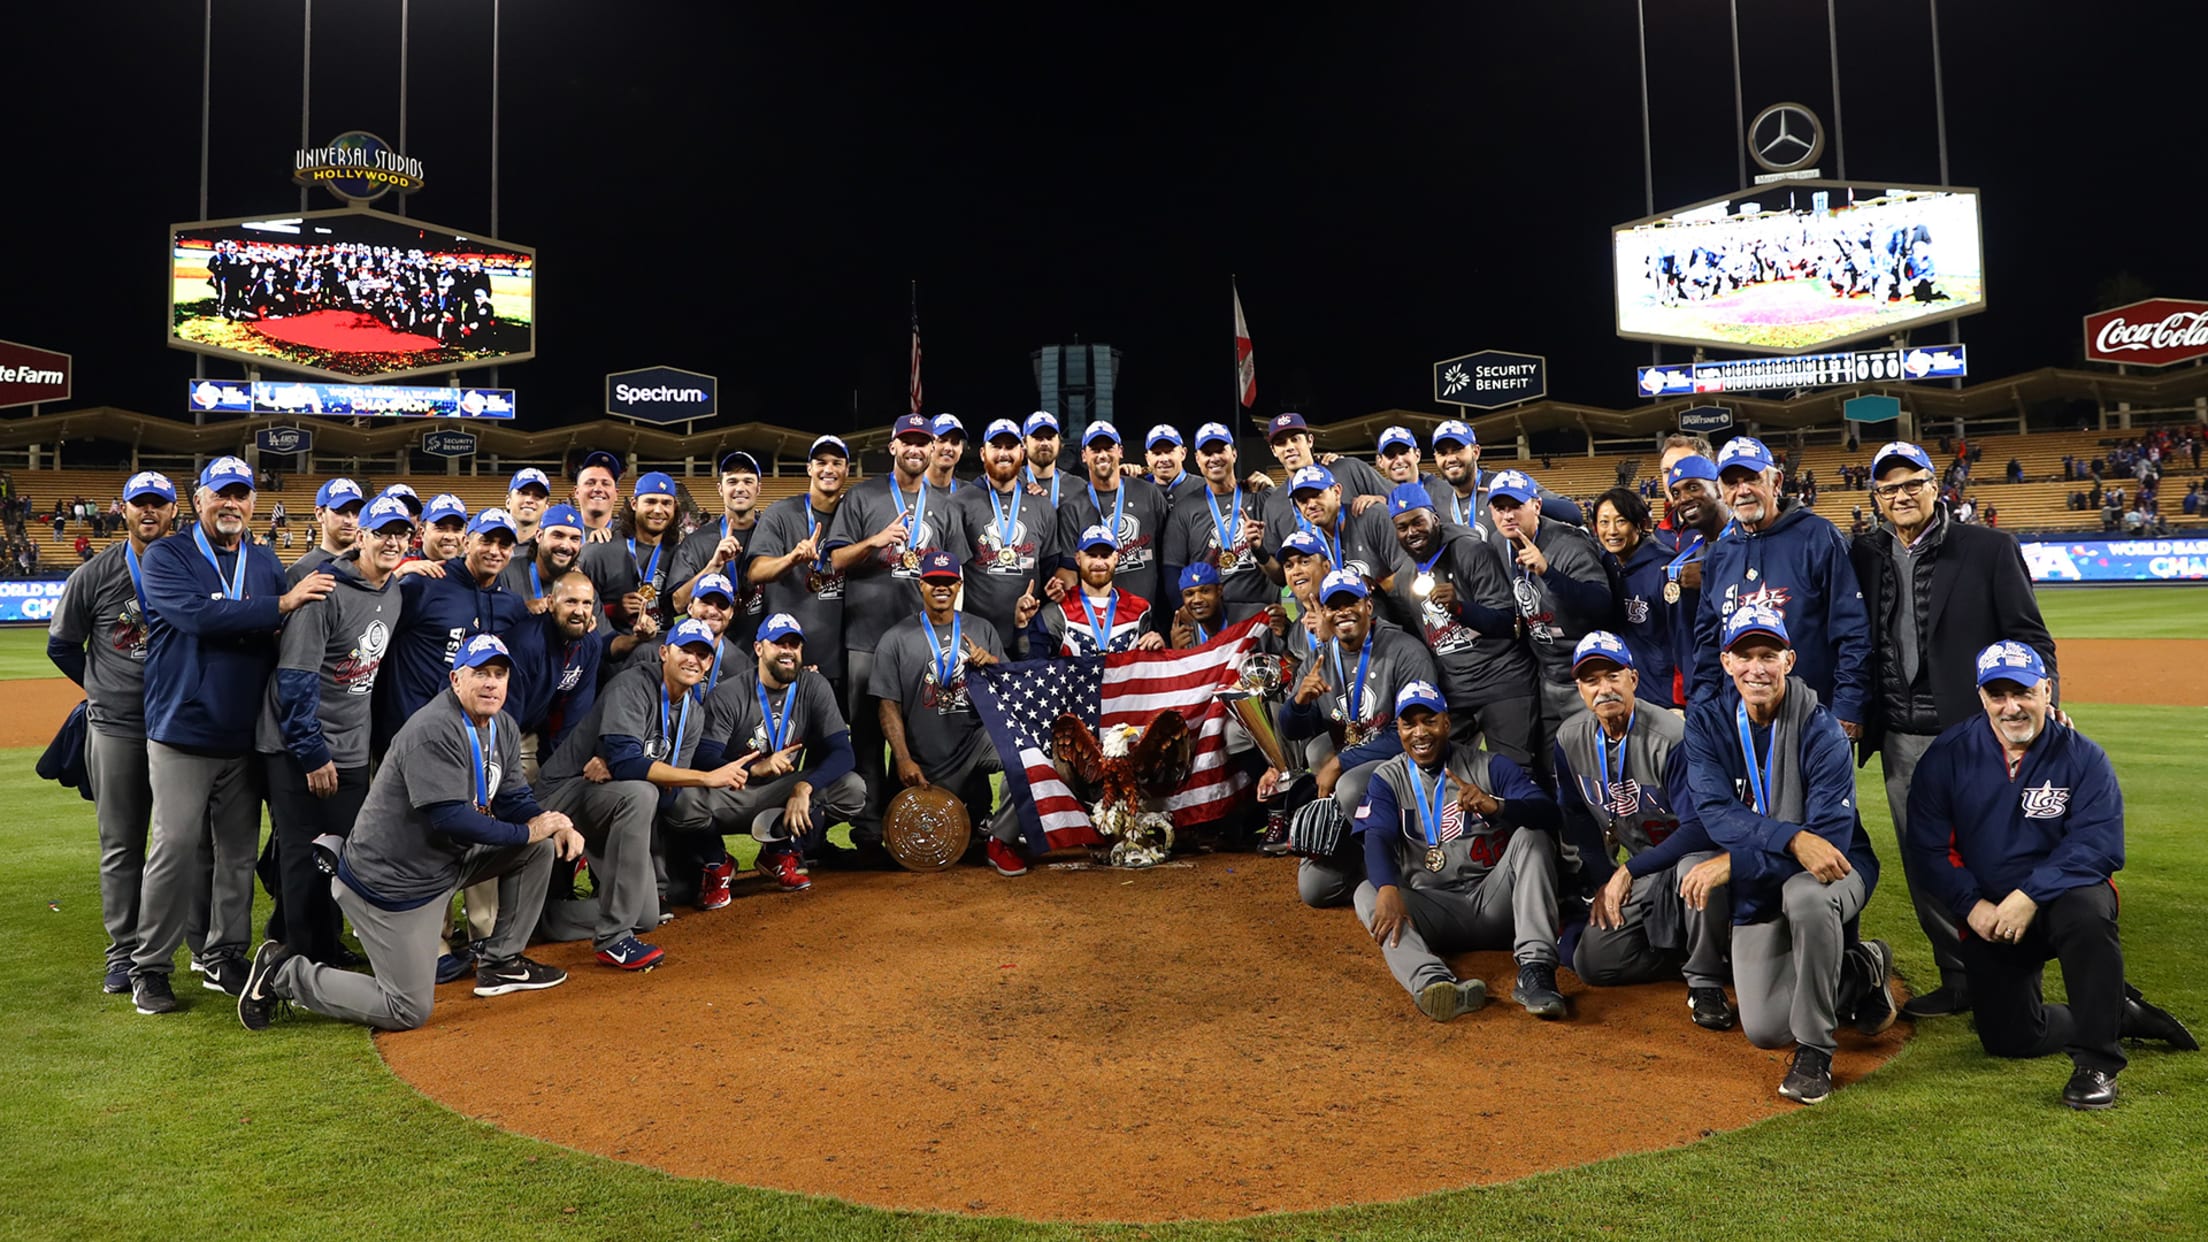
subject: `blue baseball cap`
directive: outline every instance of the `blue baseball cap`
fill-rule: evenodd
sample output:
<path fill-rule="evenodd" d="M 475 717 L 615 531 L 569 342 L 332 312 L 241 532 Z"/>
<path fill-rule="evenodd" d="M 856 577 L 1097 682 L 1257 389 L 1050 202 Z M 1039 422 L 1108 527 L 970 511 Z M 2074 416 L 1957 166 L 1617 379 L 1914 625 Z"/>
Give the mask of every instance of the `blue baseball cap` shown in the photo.
<path fill-rule="evenodd" d="M 1400 426 L 1390 426 L 1380 434 L 1377 445 L 1378 451 L 1383 455 L 1392 447 L 1405 447 L 1417 452 L 1418 446 L 1416 438 L 1408 428 Z"/>
<path fill-rule="evenodd" d="M 574 506 L 567 504 L 558 504 L 547 509 L 540 520 L 539 529 L 567 528 L 582 532 L 583 522 L 579 512 Z"/>
<path fill-rule="evenodd" d="M 1197 429 L 1194 439 L 1194 445 L 1199 451 L 1215 444 L 1233 445 L 1234 438 L 1228 427 L 1216 422 L 1207 422 Z"/>
<path fill-rule="evenodd" d="M 808 451 L 808 459 L 821 455 L 824 449 L 832 451 L 836 455 L 848 460 L 850 456 L 848 445 L 841 437 L 831 434 L 822 434 L 813 442 Z"/>
<path fill-rule="evenodd" d="M 1388 495 L 1390 516 L 1399 515 L 1433 507 L 1432 498 L 1422 483 L 1408 482 L 1395 486 Z"/>
<path fill-rule="evenodd" d="M 1537 485 L 1523 472 L 1515 470 L 1503 470 L 1490 477 L 1489 489 L 1490 502 L 1498 498 L 1509 498 L 1521 504 L 1533 502 L 1540 494 Z"/>
<path fill-rule="evenodd" d="M 1024 434 L 1028 436 L 1034 436 L 1045 430 L 1054 435 L 1060 433 L 1060 424 L 1055 415 L 1047 411 L 1033 411 L 1026 419 L 1023 426 Z"/>
<path fill-rule="evenodd" d="M 1990 645 L 1979 654 L 1976 663 L 1976 684 L 1983 687 L 1994 681 L 2007 681 L 2029 688 L 2048 677 L 2043 659 L 2037 650 L 2026 644 L 2010 640 L 2003 640 Z"/>
<path fill-rule="evenodd" d="M 165 502 L 174 503 L 177 499 L 173 483 L 162 473 L 151 471 L 143 471 L 131 476 L 124 490 L 124 499 L 136 503 L 141 497 L 156 496 Z"/>
<path fill-rule="evenodd" d="M 518 531 L 509 514 L 501 508 L 489 507 L 479 512 L 469 523 L 466 529 L 468 534 L 473 535 L 499 530 L 505 531 L 511 539 L 518 539 Z"/>
<path fill-rule="evenodd" d="M 1274 417 L 1268 425 L 1267 432 L 1267 440 L 1276 440 L 1288 434 L 1308 431 L 1308 425 L 1304 417 L 1299 413 L 1284 413 Z"/>
<path fill-rule="evenodd" d="M 576 472 L 578 480 L 582 472 L 594 466 L 603 467 L 617 480 L 623 471 L 620 459 L 610 452 L 599 450 L 588 453 L 577 465 Z"/>
<path fill-rule="evenodd" d="M 926 416 L 918 414 L 909 414 L 898 417 L 894 422 L 892 429 L 892 440 L 901 439 L 910 436 L 923 437 L 932 441 L 935 437 L 933 423 Z"/>
<path fill-rule="evenodd" d="M 1776 638 L 1784 645 L 1791 647 L 1791 641 L 1782 615 L 1778 610 L 1762 604 L 1752 604 L 1736 608 L 1727 618 L 1723 630 L 1721 650 L 1729 650 L 1745 637 L 1756 634 L 1765 634 Z"/>
<path fill-rule="evenodd" d="M 1572 667 L 1575 674 L 1584 663 L 1591 660 L 1605 660 L 1627 670 L 1637 668 L 1631 652 L 1620 636 L 1605 630 L 1594 630 L 1583 637 L 1573 650 Z"/>
<path fill-rule="evenodd" d="M 1414 708 L 1427 710 L 1436 713 L 1445 713 L 1448 709 L 1442 693 L 1433 683 L 1422 680 L 1412 680 L 1402 687 L 1395 700 L 1394 713 L 1399 718 Z"/>
<path fill-rule="evenodd" d="M 1108 439 L 1116 444 L 1124 443 L 1114 424 L 1108 421 L 1099 420 L 1088 425 L 1082 434 L 1082 446 L 1087 448 L 1099 440 Z"/>
<path fill-rule="evenodd" d="M 1179 578 L 1178 587 L 1183 590 L 1198 586 L 1216 586 L 1222 584 L 1222 578 L 1216 566 L 1208 562 L 1198 562 L 1184 568 Z"/>
<path fill-rule="evenodd" d="M 510 668 L 514 662 L 505 643 L 496 635 L 479 633 L 466 639 L 454 657 L 454 668 L 475 668 L 494 660 L 503 660 Z"/>
<path fill-rule="evenodd" d="M 443 520 L 457 518 L 466 521 L 469 515 L 466 504 L 456 495 L 445 493 L 433 497 L 424 508 L 422 518 L 425 523 L 433 524 Z"/>
<path fill-rule="evenodd" d="M 1329 573 L 1322 582 L 1318 597 L 1321 604 L 1327 604 L 1337 597 L 1346 594 L 1358 599 L 1369 598 L 1369 589 L 1362 576 L 1351 570 L 1339 569 Z"/>
<path fill-rule="evenodd" d="M 386 487 L 381 494 L 398 498 L 413 514 L 420 515 L 424 507 L 418 496 L 410 486 L 402 483 L 395 483 Z"/>
<path fill-rule="evenodd" d="M 989 423 L 983 437 L 985 442 L 993 443 L 1001 437 L 1008 438 L 1016 442 L 1022 438 L 1022 429 L 1018 423 L 1008 418 L 998 418 Z"/>
<path fill-rule="evenodd" d="M 675 496 L 676 488 L 673 479 L 664 472 L 653 471 L 640 475 L 634 483 L 633 497 L 640 498 L 651 495 Z"/>
<path fill-rule="evenodd" d="M 963 439 L 966 434 L 963 422 L 954 414 L 944 413 L 934 417 L 931 424 L 934 435 L 939 438 L 954 434 Z"/>
<path fill-rule="evenodd" d="M 241 459 L 234 456 L 221 456 L 210 461 L 199 476 L 199 486 L 214 491 L 219 491 L 228 486 L 242 484 L 249 489 L 254 488 L 256 481 L 252 469 Z"/>
<path fill-rule="evenodd" d="M 416 524 L 414 517 L 401 498 L 386 494 L 377 496 L 365 509 L 359 523 L 361 529 L 371 532 L 381 531 L 395 522 L 403 524 L 412 529 Z"/>
<path fill-rule="evenodd" d="M 692 588 L 693 598 L 709 595 L 717 595 L 733 606 L 737 598 L 734 586 L 726 575 L 717 572 L 703 574 L 696 580 Z"/>
<path fill-rule="evenodd" d="M 1760 440 L 1749 436 L 1738 436 L 1726 443 L 1719 451 L 1716 463 L 1720 476 L 1726 470 L 1737 466 L 1758 471 L 1775 468 L 1776 463 L 1768 449 Z"/>
<path fill-rule="evenodd" d="M 1715 482 L 1719 479 L 1716 465 L 1708 458 L 1697 453 L 1682 457 L 1673 464 L 1666 476 L 1667 488 L 1687 479 L 1697 479 Z"/>
<path fill-rule="evenodd" d="M 779 612 L 769 616 L 761 625 L 756 636 L 758 640 L 771 642 L 793 636 L 802 640 L 804 635 L 801 625 L 793 615 L 785 612 Z"/>
<path fill-rule="evenodd" d="M 1923 448 L 1913 443 L 1896 441 L 1884 445 L 1873 455 L 1871 472 L 1874 479 L 1880 476 L 1889 465 L 1896 461 L 1904 461 L 1930 473 L 1937 473 L 1930 458 Z"/>
<path fill-rule="evenodd" d="M 721 475 L 732 473 L 749 473 L 756 476 L 763 473 L 756 458 L 748 452 L 738 449 L 722 455 L 717 464 L 717 473 Z M 640 478 L 639 487 L 644 482 Z"/>
<path fill-rule="evenodd" d="M 315 501 L 315 507 L 333 511 L 342 510 L 347 504 L 361 504 L 365 502 L 365 497 L 359 485 L 351 478 L 337 477 L 325 481 L 318 489 Z"/>
<path fill-rule="evenodd" d="M 1300 469 L 1291 477 L 1290 488 L 1291 496 L 1300 491 L 1321 491 L 1336 486 L 1336 479 L 1330 470 L 1324 466 L 1313 464 Z"/>
<path fill-rule="evenodd" d="M 947 577 L 955 579 L 961 577 L 960 562 L 948 552 L 938 549 L 929 552 L 922 556 L 916 575 L 922 580 L 934 579 Z"/>
<path fill-rule="evenodd" d="M 1161 443 L 1169 443 L 1178 447 L 1186 447 L 1181 433 L 1175 428 L 1166 424 L 1153 425 L 1147 434 L 1145 444 L 1146 449 L 1154 449 Z"/>
<path fill-rule="evenodd" d="M 1432 434 L 1432 442 L 1437 451 L 1443 443 L 1455 443 L 1469 446 L 1478 444 L 1477 435 L 1466 421 L 1452 419 L 1443 421 L 1436 426 Z"/>
<path fill-rule="evenodd" d="M 1103 525 L 1091 525 L 1083 531 L 1077 544 L 1077 550 L 1087 551 L 1100 547 L 1117 552 L 1117 540 L 1112 530 Z"/>
<path fill-rule="evenodd" d="M 1309 530 L 1298 530 L 1284 538 L 1281 546 L 1282 556 L 1292 553 L 1308 556 L 1326 557 L 1328 553 L 1326 546 L 1320 536 Z"/>
<path fill-rule="evenodd" d="M 670 629 L 664 644 L 669 647 L 704 646 L 710 651 L 718 651 L 718 638 L 706 623 L 692 618 L 685 618 Z"/>
<path fill-rule="evenodd" d="M 509 482 L 509 492 L 518 491 L 525 487 L 535 486 L 543 489 L 549 497 L 551 490 L 551 485 L 548 477 L 542 470 L 531 467 L 522 469 L 514 473 Z"/>

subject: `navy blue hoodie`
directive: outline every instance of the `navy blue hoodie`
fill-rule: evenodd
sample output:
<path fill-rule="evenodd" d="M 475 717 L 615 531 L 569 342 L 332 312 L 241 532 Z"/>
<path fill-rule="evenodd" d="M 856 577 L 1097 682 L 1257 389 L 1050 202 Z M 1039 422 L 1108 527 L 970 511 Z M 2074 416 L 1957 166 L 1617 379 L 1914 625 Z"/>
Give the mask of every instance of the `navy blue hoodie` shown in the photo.
<path fill-rule="evenodd" d="M 570 643 L 549 612 L 530 615 L 503 636 L 512 655 L 514 667 L 506 707 L 524 733 L 540 733 L 537 755 L 548 756 L 557 749 L 569 730 L 588 716 L 597 696 L 601 661 L 613 630 L 604 624 Z"/>
<path fill-rule="evenodd" d="M 215 550 L 220 571 L 204 557 L 190 532 L 165 537 L 149 545 L 141 563 L 148 621 L 144 692 L 147 739 L 196 753 L 228 757 L 251 753 L 266 687 L 276 662 L 282 615 L 279 601 L 287 590 L 286 569 L 271 549 L 248 541 L 235 551 Z M 241 554 L 246 558 L 243 599 L 225 599 L 224 588 Z"/>
<path fill-rule="evenodd" d="M 444 561 L 445 576 L 411 575 L 400 580 L 404 603 L 385 664 L 377 679 L 374 739 L 378 753 L 417 710 L 448 689 L 452 660 L 465 636 L 478 632 L 504 636 L 530 614 L 525 599 L 495 579 L 489 587 L 478 587 L 463 556 Z"/>
<path fill-rule="evenodd" d="M 1782 507 L 1780 515 L 1766 530 L 1750 533 L 1736 524 L 1707 550 L 1695 630 L 1697 661 L 1691 680 L 1691 700 L 1698 704 L 1718 698 L 1731 686 L 1718 660 L 1724 621 L 1736 607 L 1758 602 L 1782 613 L 1798 660 L 1792 675 L 1806 683 L 1840 721 L 1861 724 L 1865 719 L 1871 652 L 1871 626 L 1845 537 L 1827 520 L 1796 504 Z"/>
<path fill-rule="evenodd" d="M 1674 707 L 1674 655 L 1669 633 L 1671 616 L 1663 598 L 1667 566 L 1677 551 L 1663 531 L 1646 533 L 1622 564 L 1606 550 L 1602 557 L 1620 581 L 1614 625 L 1634 659 L 1638 675 L 1637 698 L 1660 707 Z"/>

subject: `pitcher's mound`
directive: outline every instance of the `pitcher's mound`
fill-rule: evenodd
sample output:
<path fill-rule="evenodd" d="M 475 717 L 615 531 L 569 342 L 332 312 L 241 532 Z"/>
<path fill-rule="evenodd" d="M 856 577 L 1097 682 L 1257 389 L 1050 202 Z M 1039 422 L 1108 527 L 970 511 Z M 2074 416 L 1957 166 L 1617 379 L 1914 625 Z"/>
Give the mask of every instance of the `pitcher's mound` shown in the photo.
<path fill-rule="evenodd" d="M 1682 983 L 1591 991 L 1563 972 L 1572 1018 L 1543 1023 L 1507 1000 L 1516 969 L 1501 951 L 1463 955 L 1458 969 L 1487 980 L 1489 1007 L 1441 1026 L 1418 1014 L 1351 912 L 1300 906 L 1291 861 L 1217 854 L 1150 873 L 1037 869 L 1014 880 L 971 866 L 940 874 L 817 874 L 812 892 L 787 897 L 741 881 L 735 905 L 660 928 L 668 964 L 641 976 L 599 967 L 579 943 L 534 951 L 574 973 L 558 990 L 479 1001 L 460 983 L 442 989 L 429 1027 L 378 1041 L 392 1068 L 438 1102 L 504 1128 L 658 1169 L 887 1207 L 1081 1221 L 1215 1218 L 1397 1199 L 1676 1145 L 1794 1108 L 1774 1094 L 1788 1058 L 1691 1025 Z M 1898 1050 L 1904 1025 L 1871 1042 L 1844 1032 L 1836 1068 L 1843 1089 Z"/>

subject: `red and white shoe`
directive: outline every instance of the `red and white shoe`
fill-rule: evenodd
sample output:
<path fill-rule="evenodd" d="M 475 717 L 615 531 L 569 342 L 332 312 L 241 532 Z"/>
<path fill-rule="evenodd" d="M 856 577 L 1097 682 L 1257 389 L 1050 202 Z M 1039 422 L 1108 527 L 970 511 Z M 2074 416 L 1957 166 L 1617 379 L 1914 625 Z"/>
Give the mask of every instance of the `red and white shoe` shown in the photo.
<path fill-rule="evenodd" d="M 762 875 L 773 882 L 782 892 L 789 893 L 808 891 L 812 883 L 802 868 L 798 854 L 793 851 L 761 857 L 759 869 Z"/>
<path fill-rule="evenodd" d="M 986 854 L 990 864 L 1001 876 L 1016 877 L 1027 873 L 1029 869 L 1028 861 L 1013 847 L 1005 841 L 992 837 L 987 841 Z"/>
<path fill-rule="evenodd" d="M 706 911 L 715 911 L 726 907 L 732 903 L 732 887 L 735 871 L 733 860 L 725 856 L 719 863 L 705 866 L 700 884 L 699 909 Z"/>

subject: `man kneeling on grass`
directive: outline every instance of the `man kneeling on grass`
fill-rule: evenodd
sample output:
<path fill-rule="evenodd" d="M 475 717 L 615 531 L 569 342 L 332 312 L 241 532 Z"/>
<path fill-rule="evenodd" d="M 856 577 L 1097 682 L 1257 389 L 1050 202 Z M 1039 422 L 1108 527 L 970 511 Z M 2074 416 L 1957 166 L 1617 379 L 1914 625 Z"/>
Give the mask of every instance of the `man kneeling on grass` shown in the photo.
<path fill-rule="evenodd" d="M 432 1009 L 440 937 L 452 897 L 463 887 L 494 878 L 499 881 L 498 920 L 490 936 L 477 946 L 477 996 L 553 987 L 565 981 L 565 971 L 532 961 L 521 953 L 539 918 L 554 860 L 579 857 L 585 844 L 566 815 L 542 810 L 521 773 L 518 731 L 504 707 L 512 659 L 497 637 L 477 634 L 462 645 L 449 675 L 450 691 L 435 698 L 401 727 L 374 778 L 352 834 L 337 845 L 332 894 L 367 952 L 373 977 L 313 962 L 276 941 L 265 941 L 256 954 L 238 1000 L 239 1019 L 248 1030 L 264 1030 L 286 1001 L 317 1013 L 390 1031 L 423 1026 Z"/>

